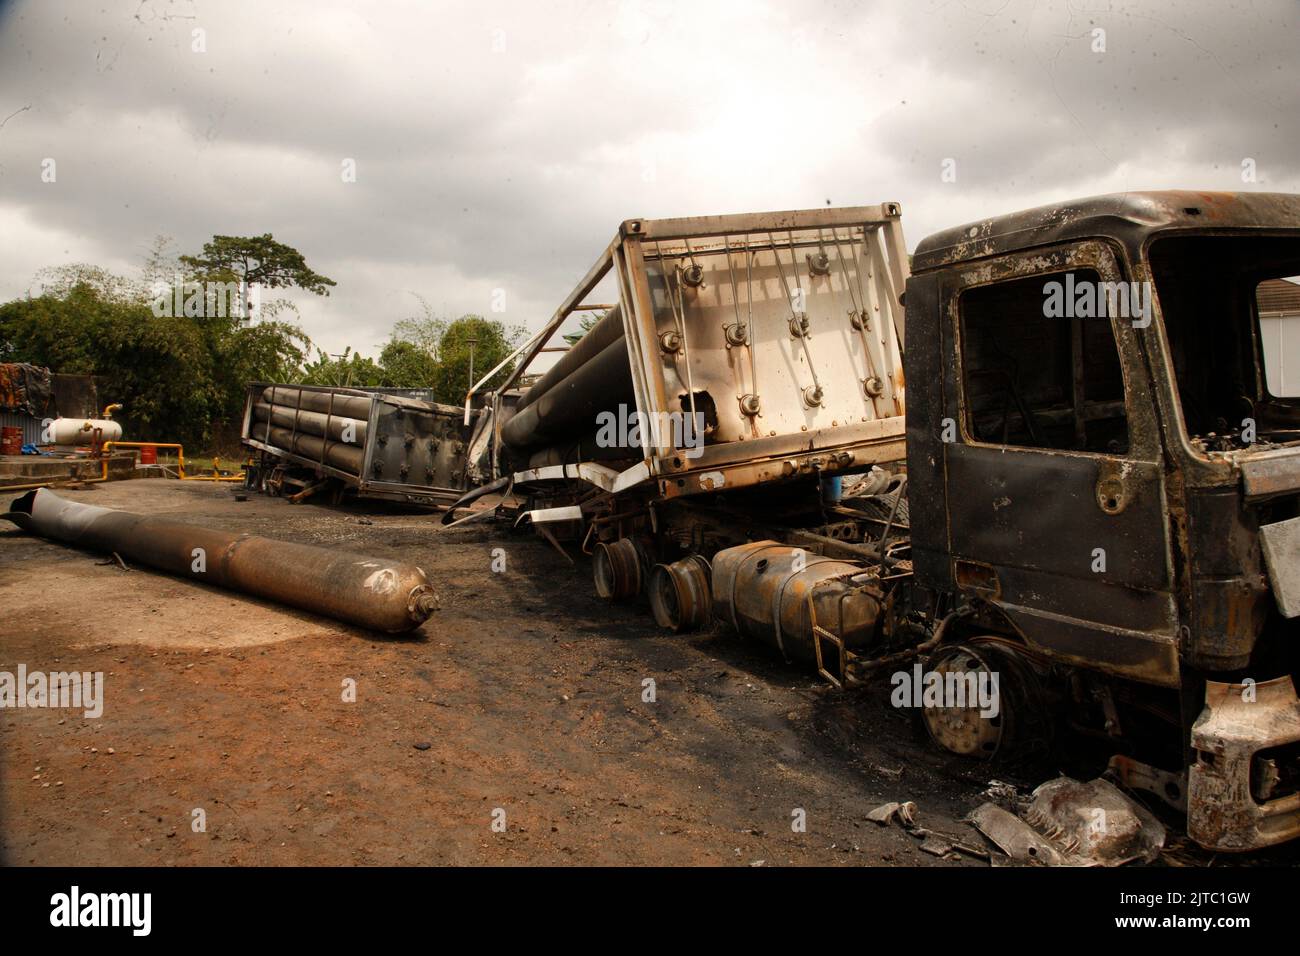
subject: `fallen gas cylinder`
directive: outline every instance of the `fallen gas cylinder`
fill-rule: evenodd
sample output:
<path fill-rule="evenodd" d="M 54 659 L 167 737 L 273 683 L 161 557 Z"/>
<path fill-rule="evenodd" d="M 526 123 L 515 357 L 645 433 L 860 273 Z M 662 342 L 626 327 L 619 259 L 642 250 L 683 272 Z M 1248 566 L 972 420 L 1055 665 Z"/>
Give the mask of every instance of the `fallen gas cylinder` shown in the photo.
<path fill-rule="evenodd" d="M 3 516 L 30 533 L 88 550 L 113 553 L 155 569 L 286 604 L 379 631 L 397 634 L 420 626 L 438 606 L 436 595 L 422 570 L 410 564 L 352 554 L 328 548 L 279 541 L 68 501 L 43 488 L 15 500 Z"/>

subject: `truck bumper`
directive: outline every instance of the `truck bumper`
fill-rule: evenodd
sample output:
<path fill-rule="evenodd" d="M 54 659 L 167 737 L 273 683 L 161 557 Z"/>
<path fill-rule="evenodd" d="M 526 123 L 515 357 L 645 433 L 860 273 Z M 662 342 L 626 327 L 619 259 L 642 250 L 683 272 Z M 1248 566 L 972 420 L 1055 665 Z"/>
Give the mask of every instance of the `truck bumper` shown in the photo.
<path fill-rule="evenodd" d="M 1255 684 L 1232 684 L 1207 681 L 1204 708 L 1192 727 L 1192 745 L 1196 753 L 1188 778 L 1188 833 L 1197 843 L 1211 850 L 1233 852 L 1259 849 L 1300 837 L 1300 794 L 1294 788 L 1292 768 L 1278 766 L 1281 761 L 1297 761 L 1297 744 L 1300 740 L 1300 704 L 1293 681 L 1289 676 Z"/>

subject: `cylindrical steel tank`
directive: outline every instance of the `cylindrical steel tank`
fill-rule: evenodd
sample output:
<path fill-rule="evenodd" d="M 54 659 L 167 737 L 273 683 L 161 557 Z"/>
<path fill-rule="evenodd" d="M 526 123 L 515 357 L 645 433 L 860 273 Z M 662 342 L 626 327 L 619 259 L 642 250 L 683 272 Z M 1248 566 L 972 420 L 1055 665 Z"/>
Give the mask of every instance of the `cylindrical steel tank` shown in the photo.
<path fill-rule="evenodd" d="M 5 516 L 31 533 L 87 550 L 116 553 L 130 561 L 207 584 L 247 593 L 382 632 L 399 633 L 420 626 L 437 607 L 437 598 L 422 569 L 408 563 L 344 552 L 336 549 L 279 541 L 73 502 L 40 488 L 14 501 Z"/>
<path fill-rule="evenodd" d="M 59 418 L 51 421 L 44 433 L 48 444 L 61 445 L 92 445 L 97 429 L 100 433 L 100 441 L 105 442 L 121 440 L 123 432 L 120 423 L 106 419 L 89 419 Z"/>
<path fill-rule="evenodd" d="M 874 637 L 881 604 L 870 590 L 855 585 L 850 578 L 865 571 L 855 564 L 822 556 L 772 541 L 759 541 L 719 551 L 712 560 L 712 595 L 715 618 L 734 626 L 741 635 L 751 637 L 777 647 L 787 658 L 815 662 L 812 625 L 808 611 L 808 597 L 811 592 L 818 624 L 842 639 L 848 648 L 864 646 Z M 823 645 L 823 657 L 834 653 L 830 645 Z"/>
<path fill-rule="evenodd" d="M 339 390 L 324 392 L 281 386 L 269 386 L 263 390 L 262 399 L 265 403 L 350 418 L 368 421 L 372 400 L 371 396 L 362 393 L 350 393 Z"/>
<path fill-rule="evenodd" d="M 521 398 L 515 413 L 502 427 L 501 436 L 506 445 L 519 452 L 533 452 L 553 446 L 576 444 L 596 432 L 596 416 L 602 411 L 617 412 L 619 404 L 627 406 L 629 416 L 636 406 L 621 310 L 616 305 L 547 371 Z M 630 455 L 639 455 L 639 449 L 630 449 Z"/>
<path fill-rule="evenodd" d="M 364 463 L 364 449 L 360 446 L 332 441 L 328 441 L 318 436 L 300 433 L 295 436 L 290 428 L 271 427 L 269 437 L 271 445 L 288 450 L 355 475 L 359 475 Z"/>
<path fill-rule="evenodd" d="M 292 430 L 296 425 L 297 431 L 323 437 L 328 430 L 328 437 L 336 441 L 346 441 L 360 446 L 364 445 L 368 427 L 368 421 L 354 418 L 309 411 L 278 405 L 273 406 L 260 401 L 253 408 L 254 422 L 265 423 L 269 418 L 273 427 L 280 427 Z M 264 432 L 264 429 L 254 429 L 254 435 Z"/>

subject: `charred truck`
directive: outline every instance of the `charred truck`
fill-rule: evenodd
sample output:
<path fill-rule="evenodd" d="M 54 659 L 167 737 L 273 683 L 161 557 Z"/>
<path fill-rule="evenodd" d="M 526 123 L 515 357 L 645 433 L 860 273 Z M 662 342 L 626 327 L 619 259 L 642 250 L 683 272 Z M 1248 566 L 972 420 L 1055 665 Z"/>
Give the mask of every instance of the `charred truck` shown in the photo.
<path fill-rule="evenodd" d="M 478 414 L 470 444 L 485 482 L 443 517 L 452 523 L 511 510 L 559 547 L 591 555 L 596 591 L 614 601 L 644 596 L 661 625 L 682 631 L 719 621 L 842 686 L 919 665 L 960 688 L 996 674 L 996 714 L 967 699 L 924 708 L 924 726 L 940 747 L 984 759 L 1046 744 L 1064 727 L 1100 740 L 1125 784 L 1150 791 L 1187 815 L 1189 834 L 1206 848 L 1239 852 L 1300 836 L 1300 632 L 1300 406 L 1276 357 L 1284 330 L 1260 322 L 1259 285 L 1300 274 L 1300 195 L 1154 192 L 1095 198 L 977 222 L 924 239 L 908 264 L 897 205 L 627 223 L 545 327 L 513 357 L 515 371 Z M 604 317 L 526 389 L 515 384 L 574 311 L 601 308 Z M 602 282 L 617 289 L 607 305 L 585 303 Z"/>

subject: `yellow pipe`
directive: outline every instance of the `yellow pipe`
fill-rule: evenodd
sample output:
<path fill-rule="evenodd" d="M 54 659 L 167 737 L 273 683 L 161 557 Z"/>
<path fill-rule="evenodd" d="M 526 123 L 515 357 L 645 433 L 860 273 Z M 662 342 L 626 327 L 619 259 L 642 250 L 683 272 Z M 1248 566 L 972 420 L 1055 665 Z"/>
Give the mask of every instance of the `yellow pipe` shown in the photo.
<path fill-rule="evenodd" d="M 102 444 L 104 452 L 116 447 L 136 447 L 175 448 L 178 453 L 178 468 L 180 480 L 216 481 L 243 481 L 246 475 L 243 471 L 233 476 L 222 476 L 217 473 L 219 458 L 213 458 L 213 475 L 185 475 L 183 445 L 177 443 L 110 441 Z M 102 459 L 101 476 L 93 478 L 81 478 L 58 476 L 52 476 L 48 481 L 19 485 L 0 485 L 0 495 L 13 491 L 24 491 L 47 487 L 53 482 L 98 483 L 108 480 L 109 457 L 105 455 Z"/>
<path fill-rule="evenodd" d="M 189 476 L 185 475 L 185 467 L 183 445 L 178 443 L 140 442 L 110 441 L 103 444 L 104 451 L 108 452 L 111 448 L 122 447 L 134 447 L 139 448 L 150 446 L 157 448 L 172 448 L 178 451 L 178 471 L 180 480 L 222 481 L 243 481 L 246 475 L 241 471 L 238 475 L 222 476 L 216 473 L 216 467 L 219 460 L 214 458 L 214 474 Z M 108 464 L 108 457 L 104 458 L 101 478 L 96 480 L 107 480 Z"/>

